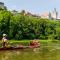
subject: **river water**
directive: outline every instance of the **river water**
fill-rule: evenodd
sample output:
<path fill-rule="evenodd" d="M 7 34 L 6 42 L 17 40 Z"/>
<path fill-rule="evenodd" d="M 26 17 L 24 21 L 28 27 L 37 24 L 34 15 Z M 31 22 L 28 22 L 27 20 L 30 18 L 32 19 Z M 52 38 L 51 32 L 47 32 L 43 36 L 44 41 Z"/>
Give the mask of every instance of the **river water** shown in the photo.
<path fill-rule="evenodd" d="M 18 50 L 14 50 L 4 51 L 0 51 L 0 60 L 60 60 L 60 47 L 56 46 L 43 46 L 45 47 L 36 48 L 35 50 L 33 49 L 28 49 Z"/>

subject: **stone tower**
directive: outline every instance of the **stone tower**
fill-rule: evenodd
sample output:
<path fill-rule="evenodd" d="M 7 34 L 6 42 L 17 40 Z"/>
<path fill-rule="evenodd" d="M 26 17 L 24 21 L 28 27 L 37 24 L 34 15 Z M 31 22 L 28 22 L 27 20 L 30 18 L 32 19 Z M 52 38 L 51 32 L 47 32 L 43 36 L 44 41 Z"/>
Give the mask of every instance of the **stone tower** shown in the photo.
<path fill-rule="evenodd" d="M 52 17 L 55 19 L 59 18 L 58 17 L 58 13 L 55 7 L 54 10 L 52 13 Z"/>
<path fill-rule="evenodd" d="M 7 9 L 7 7 L 3 5 L 5 4 L 2 2 L 0 2 L 0 8 L 5 9 Z"/>

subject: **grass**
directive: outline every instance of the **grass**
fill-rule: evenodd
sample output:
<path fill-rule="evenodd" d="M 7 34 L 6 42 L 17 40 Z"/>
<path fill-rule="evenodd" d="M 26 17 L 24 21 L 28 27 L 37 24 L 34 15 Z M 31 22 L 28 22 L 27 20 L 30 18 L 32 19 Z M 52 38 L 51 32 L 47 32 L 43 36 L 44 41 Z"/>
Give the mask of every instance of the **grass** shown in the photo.
<path fill-rule="evenodd" d="M 31 43 L 29 42 L 33 40 L 10 40 L 8 41 L 11 43 L 23 43 L 28 44 Z M 40 43 L 43 44 L 55 43 L 60 43 L 60 41 L 58 40 L 39 40 Z"/>
<path fill-rule="evenodd" d="M 8 40 L 9 44 L 18 44 L 29 45 L 29 44 L 31 40 Z M 47 44 L 56 43 L 60 43 L 60 41 L 58 40 L 39 40 L 40 44 L 46 45 Z M 1 39 L 0 41 L 0 45 L 2 43 Z"/>

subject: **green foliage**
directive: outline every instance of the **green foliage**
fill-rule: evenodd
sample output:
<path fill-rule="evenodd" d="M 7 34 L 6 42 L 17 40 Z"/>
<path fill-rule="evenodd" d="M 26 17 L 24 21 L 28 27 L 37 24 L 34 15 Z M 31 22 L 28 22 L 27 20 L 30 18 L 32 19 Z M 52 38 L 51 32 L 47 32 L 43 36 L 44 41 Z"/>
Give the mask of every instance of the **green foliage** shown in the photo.
<path fill-rule="evenodd" d="M 25 39 L 60 39 L 60 21 L 46 19 L 38 18 L 28 15 L 24 15 L 25 13 L 25 11 L 22 11 L 20 14 L 18 13 L 15 15 L 10 12 L 11 11 L 4 10 L 0 10 L 0 36 L 4 33 L 6 33 L 8 35 L 9 39 L 18 39 L 16 40 Z"/>

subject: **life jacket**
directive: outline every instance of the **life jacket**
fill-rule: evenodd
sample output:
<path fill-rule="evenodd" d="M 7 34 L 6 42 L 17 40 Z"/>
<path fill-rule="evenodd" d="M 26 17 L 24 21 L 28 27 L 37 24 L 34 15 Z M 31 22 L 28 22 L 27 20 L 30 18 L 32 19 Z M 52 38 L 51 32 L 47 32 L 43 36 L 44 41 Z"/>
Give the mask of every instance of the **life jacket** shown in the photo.
<path fill-rule="evenodd" d="M 40 46 L 40 43 L 37 41 L 33 41 L 31 42 L 30 43 L 30 47 L 35 48 Z"/>

